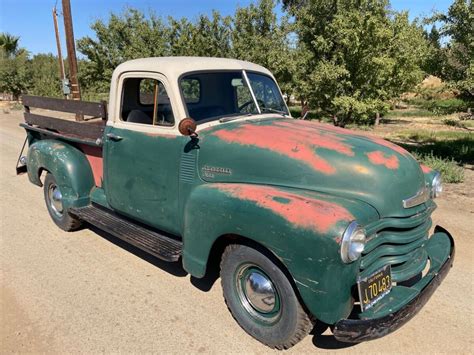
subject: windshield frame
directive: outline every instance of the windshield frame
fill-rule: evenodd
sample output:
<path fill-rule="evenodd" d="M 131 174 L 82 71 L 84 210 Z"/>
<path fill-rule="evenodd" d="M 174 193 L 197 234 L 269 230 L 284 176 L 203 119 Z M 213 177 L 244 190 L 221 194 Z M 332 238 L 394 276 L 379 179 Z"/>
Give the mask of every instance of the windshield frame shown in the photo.
<path fill-rule="evenodd" d="M 259 71 L 240 69 L 217 69 L 215 70 L 212 69 L 208 70 L 199 70 L 187 72 L 180 75 L 177 80 L 178 90 L 181 98 L 181 102 L 185 111 L 187 117 L 192 118 L 189 113 L 181 82 L 184 78 L 195 74 L 214 73 L 219 73 L 240 72 L 244 80 L 245 84 L 249 90 L 253 101 L 258 113 L 238 113 L 228 114 L 207 118 L 202 120 L 196 121 L 197 125 L 221 120 L 227 118 L 257 116 L 265 114 L 271 114 L 271 112 L 263 112 L 259 105 L 249 79 L 247 73 L 257 74 L 268 78 L 273 81 L 276 87 L 288 114 L 285 116 L 291 117 L 290 112 L 279 86 L 275 79 L 270 75 Z"/>

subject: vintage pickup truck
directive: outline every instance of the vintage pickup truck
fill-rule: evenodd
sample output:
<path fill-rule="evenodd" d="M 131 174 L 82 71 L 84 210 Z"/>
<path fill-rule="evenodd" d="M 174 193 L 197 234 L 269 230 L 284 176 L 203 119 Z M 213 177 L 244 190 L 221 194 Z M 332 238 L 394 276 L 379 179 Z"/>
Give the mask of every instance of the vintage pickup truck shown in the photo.
<path fill-rule="evenodd" d="M 228 59 L 174 57 L 131 60 L 118 66 L 112 75 L 108 110 L 106 104 L 24 96 L 25 127 L 29 149 L 26 156 L 20 155 L 17 172 L 27 172 L 30 182 L 43 187 L 47 209 L 53 221 L 66 232 L 77 229 L 86 221 L 164 260 L 181 263 L 187 272 L 197 278 L 203 277 L 213 265 L 219 265 L 224 298 L 231 313 L 242 328 L 264 344 L 277 349 L 289 348 L 306 336 L 317 322 L 329 325 L 336 339 L 345 342 L 358 342 L 379 338 L 399 328 L 421 309 L 451 268 L 454 257 L 454 240 L 443 227 L 432 227 L 431 215 L 436 206 L 434 200 L 442 191 L 440 174 L 420 164 L 404 149 L 387 141 L 324 124 L 291 118 L 276 81 L 267 69 L 251 63 Z M 33 107 L 83 115 L 86 119 L 80 122 L 43 115 Z"/>

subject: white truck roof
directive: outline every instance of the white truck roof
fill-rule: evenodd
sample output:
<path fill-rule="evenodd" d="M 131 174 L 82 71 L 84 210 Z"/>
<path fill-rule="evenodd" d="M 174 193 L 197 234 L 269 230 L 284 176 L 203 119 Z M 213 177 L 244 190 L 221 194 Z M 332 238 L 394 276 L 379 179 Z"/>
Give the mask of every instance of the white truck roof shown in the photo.
<path fill-rule="evenodd" d="M 183 74 L 188 72 L 214 70 L 244 70 L 261 72 L 273 77 L 272 73 L 262 66 L 252 63 L 235 59 L 202 57 L 152 57 L 150 58 L 144 58 L 128 61 L 121 64 L 116 68 L 114 74 L 118 74 L 130 71 L 151 71 L 161 73 L 170 79 L 178 78 Z"/>

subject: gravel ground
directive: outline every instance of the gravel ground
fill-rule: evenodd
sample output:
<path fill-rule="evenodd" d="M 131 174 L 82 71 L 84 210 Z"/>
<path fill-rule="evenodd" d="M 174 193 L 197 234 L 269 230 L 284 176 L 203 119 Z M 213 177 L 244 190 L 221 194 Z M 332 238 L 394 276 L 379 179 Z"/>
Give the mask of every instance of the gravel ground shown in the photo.
<path fill-rule="evenodd" d="M 41 189 L 29 183 L 26 176 L 16 177 L 13 169 L 25 134 L 18 124 L 22 120 L 20 111 L 10 113 L 0 113 L 0 261 L 1 265 L 0 332 L 0 352 L 94 353 L 98 352 L 235 353 L 264 353 L 272 351 L 247 335 L 234 321 L 225 306 L 219 281 L 192 279 L 178 264 L 166 264 L 137 250 L 100 231 L 87 229 L 68 234 L 55 227 L 45 208 Z M 353 346 L 339 343 L 327 332 L 322 335 L 310 335 L 288 352 L 297 353 L 336 351 L 342 353 L 474 353 L 473 326 L 473 282 L 474 248 L 472 235 L 474 228 L 474 200 L 469 190 L 474 184 L 474 173 L 468 169 L 464 186 L 447 186 L 447 192 L 439 201 L 439 207 L 434 216 L 435 223 L 441 224 L 454 235 L 457 246 L 455 266 L 429 302 L 419 314 L 399 331 L 382 339 Z"/>

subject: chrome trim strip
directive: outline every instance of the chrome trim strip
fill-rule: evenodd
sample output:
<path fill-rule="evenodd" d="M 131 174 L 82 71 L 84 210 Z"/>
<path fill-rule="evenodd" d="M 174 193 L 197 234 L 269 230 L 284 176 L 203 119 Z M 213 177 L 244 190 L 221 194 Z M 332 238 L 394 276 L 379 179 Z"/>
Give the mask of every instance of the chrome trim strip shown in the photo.
<path fill-rule="evenodd" d="M 409 198 L 403 200 L 403 207 L 406 208 L 410 208 L 421 204 L 424 203 L 429 200 L 430 196 L 430 190 L 428 187 L 424 187 L 415 195 Z"/>

